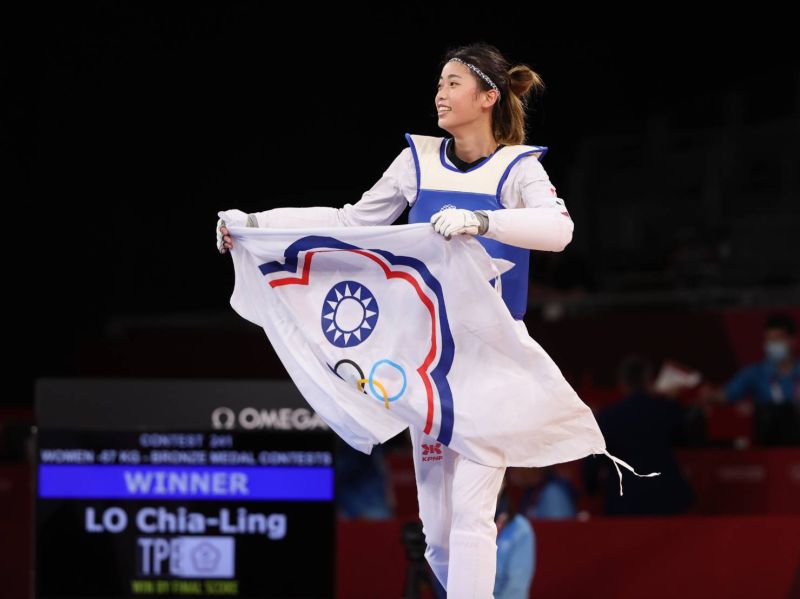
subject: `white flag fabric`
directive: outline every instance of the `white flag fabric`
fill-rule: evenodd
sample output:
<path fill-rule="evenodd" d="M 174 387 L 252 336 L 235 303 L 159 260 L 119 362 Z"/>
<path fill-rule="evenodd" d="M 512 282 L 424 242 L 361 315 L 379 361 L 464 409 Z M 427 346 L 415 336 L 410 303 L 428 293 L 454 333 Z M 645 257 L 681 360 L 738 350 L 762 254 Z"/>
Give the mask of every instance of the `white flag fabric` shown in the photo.
<path fill-rule="evenodd" d="M 292 380 L 317 414 L 351 446 L 369 455 L 374 445 L 388 441 L 411 424 L 471 460 L 490 466 L 540 467 L 602 453 L 613 459 L 622 482 L 617 462 L 634 472 L 633 468 L 606 452 L 604 439 L 590 408 L 585 405 L 541 346 L 530 337 L 523 322 L 513 319 L 499 292 L 500 274 L 511 268 L 512 262 L 492 258 L 478 241 L 467 234 L 446 240 L 427 223 L 381 226 L 287 229 L 245 227 L 239 211 L 220 211 L 233 240 L 234 287 L 230 304 L 240 316 L 262 327 Z"/>

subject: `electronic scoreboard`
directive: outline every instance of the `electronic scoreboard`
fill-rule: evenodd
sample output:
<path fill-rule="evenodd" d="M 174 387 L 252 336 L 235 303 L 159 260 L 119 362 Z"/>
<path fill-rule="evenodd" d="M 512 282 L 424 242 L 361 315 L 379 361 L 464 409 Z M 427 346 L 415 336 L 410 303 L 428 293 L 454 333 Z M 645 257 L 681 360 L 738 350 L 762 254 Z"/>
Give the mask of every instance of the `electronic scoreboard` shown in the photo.
<path fill-rule="evenodd" d="M 36 597 L 333 597 L 335 578 L 334 433 L 314 414 L 290 382 L 222 381 L 42 379 L 37 384 L 38 429 L 36 436 L 35 583 Z"/>

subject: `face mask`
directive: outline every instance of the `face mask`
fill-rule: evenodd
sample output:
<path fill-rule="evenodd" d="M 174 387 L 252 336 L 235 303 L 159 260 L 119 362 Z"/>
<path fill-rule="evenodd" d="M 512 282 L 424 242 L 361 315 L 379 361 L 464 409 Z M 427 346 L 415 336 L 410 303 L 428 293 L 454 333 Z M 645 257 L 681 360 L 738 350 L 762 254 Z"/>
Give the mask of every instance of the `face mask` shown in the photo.
<path fill-rule="evenodd" d="M 774 362 L 779 362 L 785 359 L 788 355 L 789 351 L 788 344 L 783 341 L 774 341 L 776 340 L 766 342 L 764 348 L 766 354 L 769 359 Z"/>

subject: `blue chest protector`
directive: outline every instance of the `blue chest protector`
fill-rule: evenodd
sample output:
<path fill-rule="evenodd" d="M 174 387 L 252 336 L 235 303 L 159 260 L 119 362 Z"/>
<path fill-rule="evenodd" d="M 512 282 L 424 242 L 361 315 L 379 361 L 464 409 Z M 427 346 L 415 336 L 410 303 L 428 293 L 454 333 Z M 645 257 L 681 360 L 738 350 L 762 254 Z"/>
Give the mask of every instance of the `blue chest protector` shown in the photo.
<path fill-rule="evenodd" d="M 417 179 L 417 197 L 409 212 L 409 223 L 429 222 L 432 215 L 447 206 L 471 210 L 493 210 L 506 209 L 500 202 L 502 188 L 512 166 L 526 155 L 534 155 L 540 161 L 548 149 L 544 146 L 518 145 L 504 146 L 478 164 L 465 171 L 460 171 L 445 160 L 446 145 L 452 138 L 420 135 L 405 133 L 413 154 Z M 530 250 L 507 244 L 482 236 L 475 236 L 492 257 L 505 259 L 514 263 L 514 267 L 501 275 L 502 297 L 512 316 L 519 321 L 526 312 L 527 300 Z"/>

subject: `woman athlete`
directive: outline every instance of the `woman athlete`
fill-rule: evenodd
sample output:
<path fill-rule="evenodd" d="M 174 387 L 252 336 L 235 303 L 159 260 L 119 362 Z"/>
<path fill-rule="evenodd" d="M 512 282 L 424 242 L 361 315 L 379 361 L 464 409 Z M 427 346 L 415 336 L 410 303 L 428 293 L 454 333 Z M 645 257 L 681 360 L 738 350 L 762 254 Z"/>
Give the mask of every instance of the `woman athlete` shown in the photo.
<path fill-rule="evenodd" d="M 461 234 L 475 235 L 492 257 L 509 259 L 516 265 L 500 276 L 502 296 L 512 315 L 527 334 L 523 320 L 527 299 L 529 249 L 561 252 L 571 240 L 574 225 L 540 161 L 547 147 L 522 145 L 525 140 L 525 109 L 531 92 L 545 89 L 540 76 L 524 64 L 512 66 L 495 47 L 481 42 L 449 51 L 442 62 L 435 97 L 439 125 L 450 137 L 405 134 L 410 147 L 403 149 L 375 185 L 356 203 L 341 207 L 276 208 L 247 215 L 247 226 L 282 228 L 387 225 L 393 223 L 410 204 L 409 223 L 431 222 L 435 231 L 447 238 Z M 496 572 L 497 530 L 494 518 L 505 467 L 491 467 L 471 461 L 412 426 L 410 426 L 420 515 L 426 542 L 426 559 L 451 598 L 492 598 Z M 233 247 L 232 238 L 221 219 L 217 224 L 217 247 L 222 254 Z"/>

